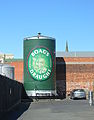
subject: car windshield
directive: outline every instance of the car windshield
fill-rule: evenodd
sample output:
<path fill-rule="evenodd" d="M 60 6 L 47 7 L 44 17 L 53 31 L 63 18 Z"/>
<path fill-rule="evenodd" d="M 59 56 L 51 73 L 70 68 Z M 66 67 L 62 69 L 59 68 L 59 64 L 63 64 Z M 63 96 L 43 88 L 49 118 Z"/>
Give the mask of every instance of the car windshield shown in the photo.
<path fill-rule="evenodd" d="M 78 91 L 80 92 L 84 92 L 84 90 L 82 89 L 74 89 L 73 92 Z"/>

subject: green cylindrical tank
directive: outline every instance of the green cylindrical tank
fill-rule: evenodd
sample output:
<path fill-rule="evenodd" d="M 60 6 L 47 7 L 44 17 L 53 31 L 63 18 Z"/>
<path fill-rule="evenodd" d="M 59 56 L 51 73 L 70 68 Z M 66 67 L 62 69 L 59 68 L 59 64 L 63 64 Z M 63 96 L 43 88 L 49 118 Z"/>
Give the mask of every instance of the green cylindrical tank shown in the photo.
<path fill-rule="evenodd" d="M 29 37 L 24 39 L 24 86 L 26 91 L 29 97 L 30 96 L 51 96 L 56 93 L 56 63 L 55 52 L 55 39 L 50 37 L 45 36 L 41 36 L 39 33 L 38 36 Z"/>

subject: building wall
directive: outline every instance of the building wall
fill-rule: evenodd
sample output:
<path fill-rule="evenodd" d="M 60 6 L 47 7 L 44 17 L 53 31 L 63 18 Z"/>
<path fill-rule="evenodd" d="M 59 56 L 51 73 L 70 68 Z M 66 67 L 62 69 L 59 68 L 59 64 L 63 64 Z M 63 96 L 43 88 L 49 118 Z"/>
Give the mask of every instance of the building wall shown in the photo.
<path fill-rule="evenodd" d="M 14 57 L 14 55 L 12 54 L 6 54 L 0 53 L 0 63 L 4 63 L 5 61 L 5 59 L 13 59 Z"/>
<path fill-rule="evenodd" d="M 94 62 L 94 57 L 65 57 L 63 58 L 65 62 Z"/>
<path fill-rule="evenodd" d="M 90 90 L 94 90 L 94 60 L 93 56 L 92 58 L 85 58 L 79 57 L 81 58 L 70 57 L 72 58 L 66 57 L 68 58 L 57 58 L 57 66 L 58 66 L 56 70 L 57 71 L 56 75 L 57 79 L 57 81 L 62 81 L 58 83 L 60 84 L 59 85 L 60 87 L 62 83 L 63 86 L 62 82 L 64 83 L 66 80 L 66 90 L 67 94 L 70 94 L 70 91 L 73 89 L 78 88 L 82 88 L 86 90 L 88 92 Z M 65 86 L 61 87 L 64 89 L 65 89 Z"/>
<path fill-rule="evenodd" d="M 68 93 L 69 92 L 73 89 L 78 88 L 82 88 L 86 90 L 86 91 L 93 90 L 94 76 L 94 64 L 67 64 L 66 67 L 66 87 L 67 85 L 66 89 Z"/>
<path fill-rule="evenodd" d="M 16 80 L 22 83 L 23 83 L 23 60 L 8 60 L 10 61 L 6 61 L 6 63 L 14 67 L 15 68 L 14 72 L 15 70 L 14 75 L 15 80 Z"/>

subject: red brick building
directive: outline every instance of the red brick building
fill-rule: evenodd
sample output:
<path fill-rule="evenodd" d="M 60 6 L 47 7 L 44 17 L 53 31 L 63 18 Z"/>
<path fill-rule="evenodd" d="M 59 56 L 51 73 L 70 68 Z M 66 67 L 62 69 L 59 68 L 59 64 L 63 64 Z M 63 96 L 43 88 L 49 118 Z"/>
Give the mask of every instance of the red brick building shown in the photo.
<path fill-rule="evenodd" d="M 94 89 L 93 85 L 94 87 L 94 52 L 57 52 L 56 55 L 56 74 L 57 88 L 63 91 L 66 91 L 67 93 L 68 94 L 72 89 L 77 88 L 84 88 L 87 92 L 88 90 L 92 90 Z M 6 64 L 7 63 L 15 67 L 15 80 L 19 81 L 23 83 L 23 60 L 21 59 L 14 59 L 10 60 L 6 60 Z"/>
<path fill-rule="evenodd" d="M 93 90 L 94 88 L 94 52 L 57 52 L 57 56 L 56 59 L 57 63 L 56 72 L 57 70 L 56 74 L 57 84 L 62 89 L 65 91 L 66 89 L 67 95 L 72 89 L 77 88 L 82 88 L 86 90 L 88 93 L 88 90 Z"/>

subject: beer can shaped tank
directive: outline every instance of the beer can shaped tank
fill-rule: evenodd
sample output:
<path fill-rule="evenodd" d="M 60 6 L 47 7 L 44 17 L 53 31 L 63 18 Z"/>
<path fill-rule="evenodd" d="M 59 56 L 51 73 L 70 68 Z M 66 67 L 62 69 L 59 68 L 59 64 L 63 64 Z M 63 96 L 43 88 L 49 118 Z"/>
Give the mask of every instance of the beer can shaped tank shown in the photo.
<path fill-rule="evenodd" d="M 37 36 L 29 37 L 24 39 L 24 86 L 26 91 L 29 97 L 30 96 L 37 96 L 35 95 L 43 96 L 48 95 L 52 96 L 52 94 L 55 94 L 56 90 L 56 68 L 55 51 L 55 39 L 51 37 L 43 36 L 40 35 L 40 34 Z"/>

